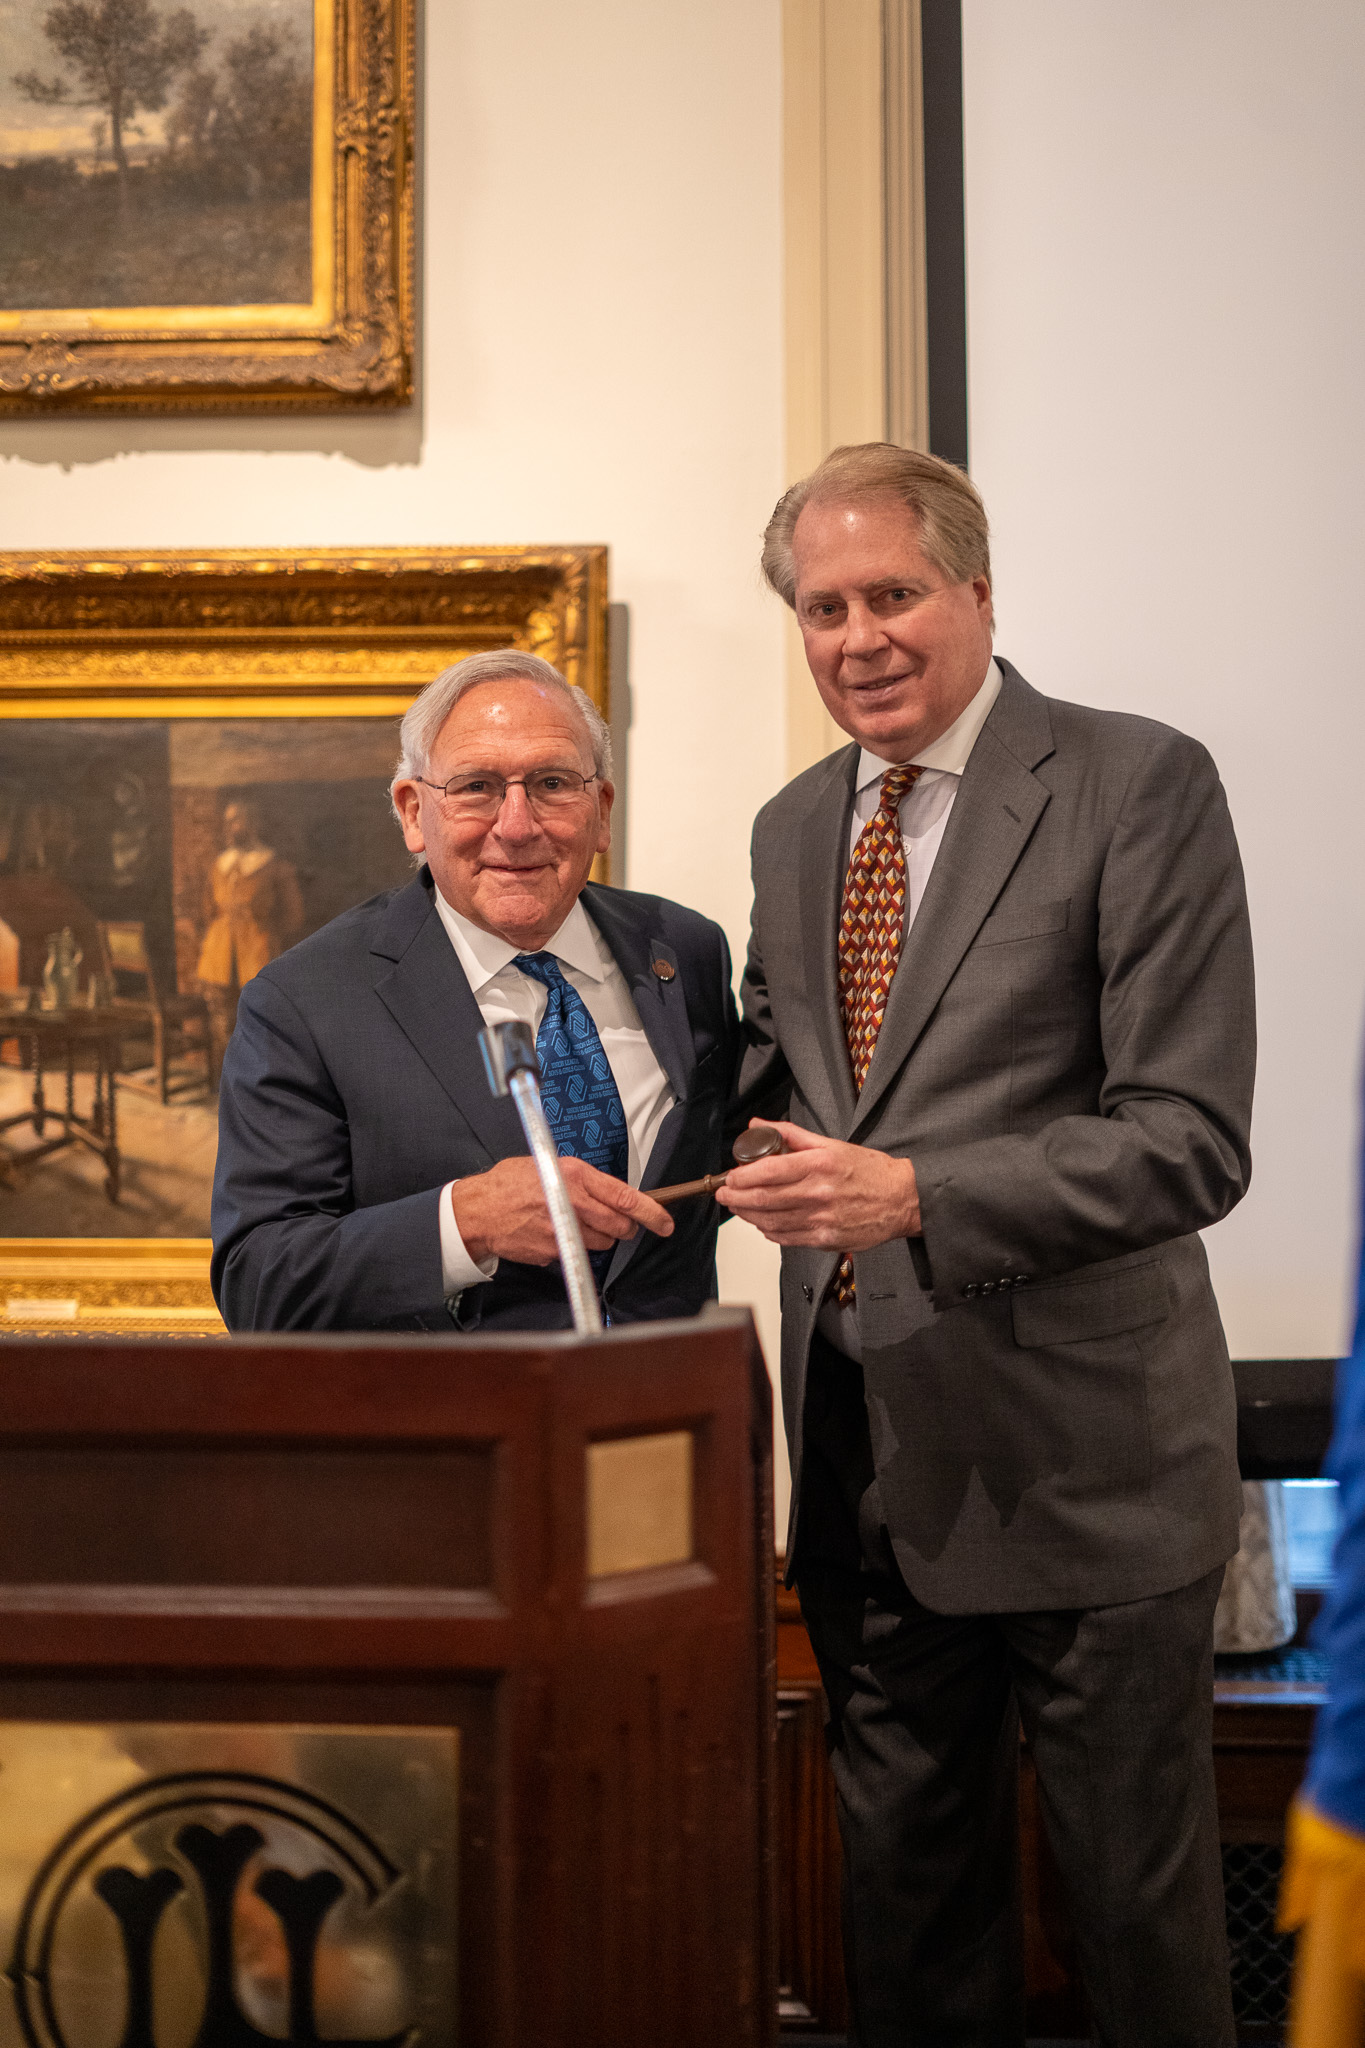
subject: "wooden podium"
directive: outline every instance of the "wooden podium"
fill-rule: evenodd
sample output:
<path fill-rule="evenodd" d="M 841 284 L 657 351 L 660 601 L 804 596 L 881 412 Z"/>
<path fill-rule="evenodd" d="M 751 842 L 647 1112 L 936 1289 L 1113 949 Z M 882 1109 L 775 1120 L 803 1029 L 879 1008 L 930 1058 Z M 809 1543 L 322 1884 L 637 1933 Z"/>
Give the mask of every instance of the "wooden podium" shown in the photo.
<path fill-rule="evenodd" d="M 770 1849 L 773 1688 L 770 1392 L 747 1311 L 594 1337 L 295 1337 L 222 1342 L 9 1340 L 0 1345 L 0 1971 L 0 2048 L 244 2048 L 271 2040 L 535 2048 L 742 2048 L 774 2039 L 776 2002 Z"/>

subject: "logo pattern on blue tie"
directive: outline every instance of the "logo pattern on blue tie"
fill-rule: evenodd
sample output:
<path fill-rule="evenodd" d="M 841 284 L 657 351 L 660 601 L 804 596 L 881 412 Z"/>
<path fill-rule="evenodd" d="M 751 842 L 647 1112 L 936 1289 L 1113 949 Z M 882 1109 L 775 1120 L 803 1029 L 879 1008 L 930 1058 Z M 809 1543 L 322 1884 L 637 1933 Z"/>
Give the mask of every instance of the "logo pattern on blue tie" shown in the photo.
<path fill-rule="evenodd" d="M 596 1027 L 584 1003 L 550 954 L 518 955 L 512 964 L 547 988 L 548 1000 L 536 1039 L 544 1111 L 559 1155 L 580 1158 L 623 1181 L 627 1178 L 629 1158 L 628 1128 L 620 1096 Z"/>

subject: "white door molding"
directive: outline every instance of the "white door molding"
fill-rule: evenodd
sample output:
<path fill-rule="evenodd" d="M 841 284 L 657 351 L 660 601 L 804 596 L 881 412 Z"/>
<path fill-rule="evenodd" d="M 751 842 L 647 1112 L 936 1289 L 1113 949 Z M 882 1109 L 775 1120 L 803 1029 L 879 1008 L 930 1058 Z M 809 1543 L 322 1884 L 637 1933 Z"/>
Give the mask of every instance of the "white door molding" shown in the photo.
<path fill-rule="evenodd" d="M 786 473 L 791 481 L 811 470 L 833 446 L 887 437 L 917 447 L 927 442 L 927 375 L 925 359 L 924 206 L 919 0 L 783 0 Z M 793 775 L 844 742 L 813 689 L 794 622 L 789 620 L 787 671 L 787 766 Z"/>

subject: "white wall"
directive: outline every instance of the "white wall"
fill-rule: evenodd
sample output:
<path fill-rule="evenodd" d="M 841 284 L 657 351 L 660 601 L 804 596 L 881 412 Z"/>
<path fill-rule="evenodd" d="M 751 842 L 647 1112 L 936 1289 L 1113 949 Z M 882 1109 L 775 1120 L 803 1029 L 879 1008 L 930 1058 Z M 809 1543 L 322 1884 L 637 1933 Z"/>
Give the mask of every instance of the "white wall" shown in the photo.
<path fill-rule="evenodd" d="M 0 422 L 0 548 L 61 548 L 603 541 L 611 547 L 612 597 L 630 608 L 629 884 L 681 898 L 721 919 L 741 957 L 749 908 L 747 845 L 753 812 L 785 778 L 782 616 L 757 579 L 758 536 L 783 483 L 779 0 L 694 0 L 684 11 L 625 0 L 436 0 L 425 8 L 421 409 L 358 421 Z M 745 1225 L 724 1231 L 723 1294 L 760 1300 L 769 1355 L 775 1360 L 775 1259 Z"/>
<path fill-rule="evenodd" d="M 1365 705 L 1357 612 L 1365 538 L 1365 421 L 1360 360 L 1365 318 L 1365 130 L 1359 118 L 1365 15 L 1357 0 L 1147 0 L 1122 7 L 1078 0 L 963 0 L 971 464 L 994 521 L 1001 650 L 1047 693 L 1149 713 L 1200 737 L 1219 761 L 1243 848 L 1257 945 L 1261 1044 L 1252 1193 L 1208 1243 L 1233 1356 L 1333 1356 L 1347 1343 L 1354 1284 L 1356 1089 L 1365 993 Z"/>

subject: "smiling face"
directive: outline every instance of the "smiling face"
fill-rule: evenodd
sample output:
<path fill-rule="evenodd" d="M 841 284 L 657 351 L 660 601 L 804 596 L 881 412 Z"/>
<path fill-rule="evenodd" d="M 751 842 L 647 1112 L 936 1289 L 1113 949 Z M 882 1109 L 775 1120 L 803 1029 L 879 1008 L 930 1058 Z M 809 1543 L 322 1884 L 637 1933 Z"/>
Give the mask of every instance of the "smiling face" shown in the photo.
<path fill-rule="evenodd" d="M 791 541 L 796 574 L 795 609 L 812 675 L 829 714 L 842 729 L 879 758 L 897 762 L 910 760 L 951 727 L 984 681 L 991 656 L 991 593 L 987 578 L 951 584 L 923 553 L 916 516 L 897 496 L 883 494 L 850 502 L 810 500 L 801 511 Z"/>
<path fill-rule="evenodd" d="M 538 951 L 561 926 L 588 878 L 594 857 L 608 849 L 614 788 L 610 782 L 591 780 L 581 798 L 566 808 L 536 817 L 519 782 L 510 786 L 494 820 L 453 816 L 436 788 L 407 779 L 393 789 L 409 850 L 425 854 L 436 885 L 453 908 L 477 926 L 526 951 Z M 591 777 L 595 769 L 588 734 L 569 699 L 529 679 L 512 677 L 475 684 L 458 701 L 437 737 L 426 772 L 430 783 L 443 784 L 458 773 L 485 769 L 509 782 L 541 768 L 569 768 Z"/>

